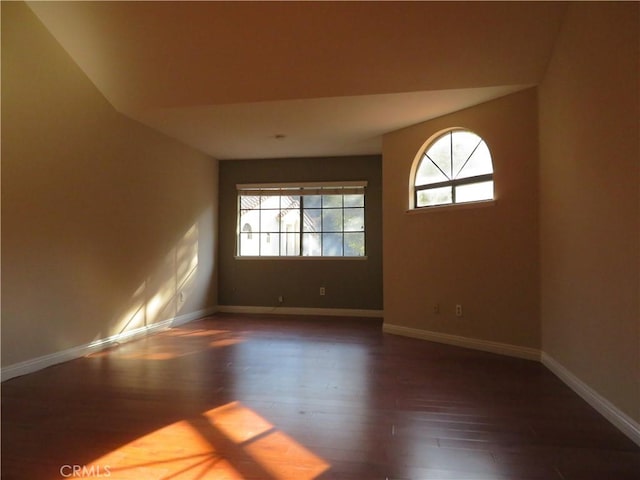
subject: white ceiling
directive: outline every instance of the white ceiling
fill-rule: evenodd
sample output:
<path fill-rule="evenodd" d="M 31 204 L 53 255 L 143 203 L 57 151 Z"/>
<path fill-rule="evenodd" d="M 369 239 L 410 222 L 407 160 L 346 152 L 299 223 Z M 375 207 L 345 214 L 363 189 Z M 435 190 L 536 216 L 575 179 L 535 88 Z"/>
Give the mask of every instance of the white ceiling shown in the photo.
<path fill-rule="evenodd" d="M 556 2 L 101 2 L 28 2 L 29 6 L 101 92 L 120 112 L 220 159 L 325 156 L 380 153 L 384 133 L 487 101 L 541 82 L 566 5 Z"/>

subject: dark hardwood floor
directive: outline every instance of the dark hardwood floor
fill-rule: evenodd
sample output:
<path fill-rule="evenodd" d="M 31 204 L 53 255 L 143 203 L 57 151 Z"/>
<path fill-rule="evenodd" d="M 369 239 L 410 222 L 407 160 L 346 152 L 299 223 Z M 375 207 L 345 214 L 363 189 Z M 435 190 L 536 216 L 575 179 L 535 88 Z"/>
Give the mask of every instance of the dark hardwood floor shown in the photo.
<path fill-rule="evenodd" d="M 640 449 L 579 398 L 541 364 L 381 333 L 380 319 L 218 315 L 115 348 L 2 383 L 2 479 L 28 480 L 69 478 L 156 479 L 366 480 L 407 479 L 492 480 L 607 480 L 640 479 Z"/>

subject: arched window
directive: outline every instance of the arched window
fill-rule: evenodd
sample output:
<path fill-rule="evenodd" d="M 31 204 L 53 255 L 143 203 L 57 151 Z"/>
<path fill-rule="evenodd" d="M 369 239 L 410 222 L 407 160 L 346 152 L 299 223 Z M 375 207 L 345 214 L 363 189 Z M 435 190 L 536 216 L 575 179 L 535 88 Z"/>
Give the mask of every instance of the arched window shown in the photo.
<path fill-rule="evenodd" d="M 459 129 L 454 129 L 440 135 L 426 145 L 423 151 L 416 160 L 418 162 L 413 179 L 413 207 L 416 208 L 490 200 L 494 199 L 493 166 L 489 150 L 483 139 L 471 131 Z"/>

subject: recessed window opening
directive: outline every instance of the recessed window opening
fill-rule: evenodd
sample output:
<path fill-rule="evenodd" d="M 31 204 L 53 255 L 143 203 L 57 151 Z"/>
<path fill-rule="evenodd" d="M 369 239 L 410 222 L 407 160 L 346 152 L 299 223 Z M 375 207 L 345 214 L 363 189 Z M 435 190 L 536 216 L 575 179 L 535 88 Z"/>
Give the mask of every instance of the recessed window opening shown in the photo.
<path fill-rule="evenodd" d="M 418 163 L 413 180 L 413 208 L 419 208 L 492 200 L 494 196 L 494 185 L 492 161 L 490 152 L 484 140 L 476 134 L 468 130 L 456 129 L 448 131 L 429 142 L 418 159 Z"/>
<path fill-rule="evenodd" d="M 242 257 L 365 257 L 365 193 L 366 181 L 289 184 L 237 184 L 238 202 L 237 256 Z"/>

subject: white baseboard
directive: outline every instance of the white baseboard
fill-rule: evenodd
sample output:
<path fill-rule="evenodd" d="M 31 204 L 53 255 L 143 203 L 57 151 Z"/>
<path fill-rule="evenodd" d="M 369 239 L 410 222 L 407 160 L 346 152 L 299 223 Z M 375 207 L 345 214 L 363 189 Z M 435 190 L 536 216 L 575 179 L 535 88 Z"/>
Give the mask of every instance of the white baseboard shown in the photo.
<path fill-rule="evenodd" d="M 640 424 L 619 409 L 609 401 L 594 390 L 549 355 L 536 349 L 489 341 L 423 330 L 390 324 L 383 324 L 383 332 L 447 344 L 515 357 L 539 361 L 617 428 L 635 443 L 640 446 Z"/>
<path fill-rule="evenodd" d="M 114 344 L 132 340 L 172 327 L 182 325 L 217 312 L 229 313 L 306 315 L 346 316 L 383 318 L 383 310 L 342 309 L 291 307 L 229 306 L 221 305 L 178 316 L 167 320 L 54 353 L 14 364 L 1 368 L 0 377 L 2 382 L 18 376 L 29 374 L 47 367 L 82 357 Z M 549 355 L 536 349 L 508 344 L 418 329 L 385 323 L 382 330 L 387 333 L 415 338 L 514 357 L 539 361 L 544 365 L 588 403 L 640 447 L 640 424 L 627 415 L 598 393 Z"/>
<path fill-rule="evenodd" d="M 295 315 L 341 316 L 363 317 L 383 318 L 383 310 L 349 309 L 323 308 L 293 307 L 280 307 L 258 306 L 238 306 L 220 305 L 216 308 L 218 312 L 227 313 L 258 314 L 272 314 Z"/>
<path fill-rule="evenodd" d="M 382 330 L 387 333 L 431 341 L 466 348 L 531 360 L 540 361 L 540 352 L 538 349 L 491 341 L 460 336 L 418 329 L 385 323 Z"/>
<path fill-rule="evenodd" d="M 549 355 L 543 352 L 541 359 L 542 363 L 557 376 L 568 386 L 581 397 L 610 422 L 631 439 L 635 443 L 640 447 L 640 424 L 631 418 L 581 380 L 565 367 Z"/>
<path fill-rule="evenodd" d="M 199 310 L 189 313 L 177 316 L 172 319 L 170 327 L 175 327 L 186 324 L 199 319 L 215 314 L 218 310 L 217 306 Z"/>
<path fill-rule="evenodd" d="M 1 368 L 0 375 L 2 383 L 12 378 L 28 374 L 61 363 L 85 356 L 114 344 L 129 341 L 172 327 L 184 324 L 211 314 L 215 313 L 216 308 L 209 308 L 182 315 L 146 326 L 128 331 L 105 338 L 50 354 L 9 365 Z"/>

